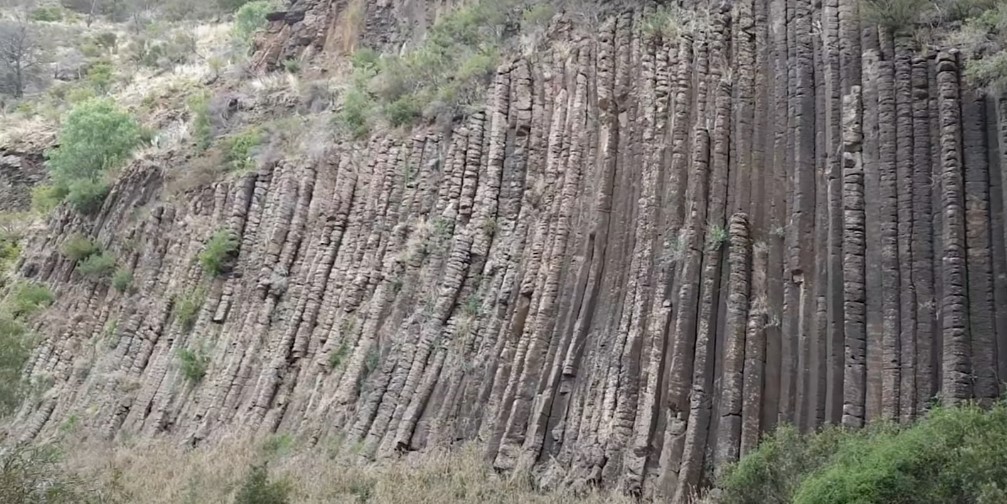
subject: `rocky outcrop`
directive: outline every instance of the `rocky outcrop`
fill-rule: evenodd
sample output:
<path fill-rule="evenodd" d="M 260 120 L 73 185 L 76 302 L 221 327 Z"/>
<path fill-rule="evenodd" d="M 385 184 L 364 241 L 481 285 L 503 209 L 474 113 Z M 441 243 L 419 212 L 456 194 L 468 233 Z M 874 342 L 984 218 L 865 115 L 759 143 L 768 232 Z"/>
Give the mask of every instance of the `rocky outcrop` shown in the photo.
<path fill-rule="evenodd" d="M 162 198 L 161 181 L 182 159 L 135 165 L 119 180 L 97 218 L 82 218 L 61 209 L 50 219 L 48 233 L 29 242 L 21 273 L 52 286 L 59 300 L 36 330 L 46 337 L 31 359 L 28 376 L 50 380 L 51 390 L 21 409 L 10 430 L 22 439 L 45 437 L 72 415 L 90 432 L 114 439 L 136 434 L 171 437 L 192 444 L 217 442 L 234 433 L 288 432 L 318 443 L 337 437 L 360 443 L 364 459 L 475 440 L 485 448 L 487 461 L 502 470 L 532 467 L 544 484 L 601 485 L 682 502 L 717 470 L 755 447 L 761 434 L 787 422 L 808 431 L 830 422 L 857 427 L 879 419 L 910 421 L 935 404 L 994 398 L 1007 363 L 1007 282 L 1004 246 L 1005 101 L 982 96 L 962 81 L 956 52 L 916 53 L 901 39 L 858 22 L 857 0 L 746 0 L 729 7 L 692 1 L 709 14 L 673 38 L 640 29 L 655 6 L 617 8 L 594 24 L 563 31 L 556 44 L 499 66 L 484 108 L 447 131 L 418 128 L 407 138 L 376 136 L 364 142 L 335 141 L 316 156 L 293 156 L 172 199 Z M 77 231 L 95 237 L 134 275 L 133 289 L 123 293 L 74 273 L 74 264 L 57 252 L 62 241 Z M 271 47 L 326 46 L 311 34 L 345 4 L 318 2 L 297 19 L 285 16 Z M 241 237 L 233 268 L 219 277 L 202 270 L 198 257 L 210 235 L 223 228 Z M 179 365 L 182 350 L 207 357 L 206 377 L 188 380 Z M 195 295 L 204 302 L 193 324 L 179 322 L 175 306 Z"/>

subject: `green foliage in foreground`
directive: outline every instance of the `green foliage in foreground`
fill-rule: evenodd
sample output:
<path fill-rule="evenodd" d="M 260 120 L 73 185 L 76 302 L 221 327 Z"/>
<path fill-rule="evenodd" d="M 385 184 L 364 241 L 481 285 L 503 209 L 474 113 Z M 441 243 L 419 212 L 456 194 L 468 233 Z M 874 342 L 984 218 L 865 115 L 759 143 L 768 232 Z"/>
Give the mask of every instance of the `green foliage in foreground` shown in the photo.
<path fill-rule="evenodd" d="M 987 411 L 973 405 L 959 408 L 938 408 L 912 426 L 902 427 L 882 423 L 857 432 L 830 427 L 814 435 L 802 436 L 789 427 L 783 427 L 767 438 L 757 450 L 728 471 L 719 483 L 724 504 L 786 503 L 805 504 L 880 504 L 895 503 L 936 504 L 954 502 L 986 504 L 1007 502 L 1007 405 L 999 404 Z"/>
<path fill-rule="evenodd" d="M 30 317 L 50 306 L 55 301 L 53 296 L 45 285 L 29 282 L 20 282 L 13 285 L 8 294 L 0 304 L 0 418 L 15 411 L 31 390 L 31 386 L 22 378 L 22 371 L 29 358 L 33 342 L 25 323 Z M 25 501 L 3 499 L 5 490 L 0 488 L 0 502 L 29 502 Z M 4 484 L 3 477 L 0 473 L 0 485 Z"/>
<path fill-rule="evenodd" d="M 124 498 L 112 495 L 65 471 L 60 466 L 59 452 L 55 447 L 44 445 L 16 445 L 0 454 L 0 502 L 7 504 L 117 504 L 127 502 Z"/>
<path fill-rule="evenodd" d="M 235 504 L 286 504 L 290 502 L 291 487 L 290 483 L 284 480 L 270 480 L 266 464 L 253 466 L 244 480 L 235 500 Z"/>

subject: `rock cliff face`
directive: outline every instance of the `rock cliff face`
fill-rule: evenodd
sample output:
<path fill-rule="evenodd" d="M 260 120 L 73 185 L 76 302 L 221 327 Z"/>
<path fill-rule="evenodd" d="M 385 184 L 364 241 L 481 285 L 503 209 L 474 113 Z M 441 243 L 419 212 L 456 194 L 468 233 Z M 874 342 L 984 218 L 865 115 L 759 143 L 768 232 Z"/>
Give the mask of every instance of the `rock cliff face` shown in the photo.
<path fill-rule="evenodd" d="M 419 129 L 409 138 L 375 136 L 364 142 L 334 142 L 317 156 L 294 156 L 169 200 L 161 185 L 174 160 L 132 166 L 94 219 L 60 210 L 28 247 L 21 273 L 52 285 L 59 300 L 36 329 L 45 338 L 31 359 L 28 376 L 51 380 L 51 391 L 20 410 L 11 434 L 26 439 L 45 436 L 71 415 L 102 437 L 167 436 L 192 444 L 217 442 L 235 433 L 290 432 L 317 441 L 337 436 L 361 443 L 366 458 L 476 440 L 499 470 L 533 467 L 544 484 L 595 484 L 682 501 L 713 472 L 754 448 L 761 434 L 786 421 L 808 431 L 828 422 L 856 427 L 876 419 L 912 420 L 934 404 L 997 398 L 1007 369 L 1007 264 L 1004 245 L 1007 150 L 1007 99 L 987 97 L 964 84 L 956 51 L 914 52 L 909 41 L 860 23 L 856 0 L 738 0 L 730 7 L 700 2 L 707 20 L 673 38 L 643 36 L 640 25 L 654 5 L 630 6 L 586 28 L 555 18 L 548 47 L 500 66 L 482 109 L 449 132 Z M 135 291 L 126 293 L 80 278 L 58 247 L 72 232 L 95 236 L 133 272 Z M 309 3 L 300 16 L 288 14 L 267 43 L 277 55 L 326 46 L 344 1 Z M 233 268 L 217 278 L 202 270 L 197 258 L 211 234 L 223 228 L 241 237 Z M 178 357 L 184 348 L 208 356 L 208 372 L 198 384 L 185 381 Z M 191 329 L 171 315 L 182 298 L 202 291 L 206 298 Z"/>

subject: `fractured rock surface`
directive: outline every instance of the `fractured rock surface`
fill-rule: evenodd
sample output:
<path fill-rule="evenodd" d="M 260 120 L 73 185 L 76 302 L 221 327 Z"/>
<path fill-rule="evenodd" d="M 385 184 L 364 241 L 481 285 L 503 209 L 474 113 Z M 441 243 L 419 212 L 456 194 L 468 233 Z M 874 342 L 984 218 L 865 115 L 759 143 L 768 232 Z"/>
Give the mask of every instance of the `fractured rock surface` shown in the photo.
<path fill-rule="evenodd" d="M 858 22 L 857 0 L 739 0 L 731 9 L 714 4 L 702 28 L 670 40 L 643 37 L 639 25 L 653 6 L 630 8 L 605 18 L 590 31 L 561 29 L 558 43 L 499 67 L 484 107 L 448 132 L 417 129 L 409 139 L 376 136 L 363 143 L 333 143 L 321 156 L 286 159 L 171 202 L 159 197 L 167 166 L 135 165 L 118 182 L 97 219 L 82 219 L 63 210 L 51 219 L 48 235 L 34 237 L 20 272 L 54 287 L 59 300 L 36 331 L 46 337 L 31 359 L 28 375 L 52 379 L 52 390 L 20 411 L 12 429 L 22 439 L 45 436 L 72 414 L 100 436 L 170 436 L 194 445 L 241 433 L 291 432 L 318 441 L 337 435 L 362 444 L 365 458 L 475 440 L 484 446 L 488 461 L 501 470 L 530 467 L 572 485 L 596 484 L 682 501 L 717 470 L 755 447 L 761 434 L 787 421 L 807 431 L 829 422 L 857 427 L 876 419 L 911 420 L 935 404 L 996 397 L 1007 366 L 1007 259 L 1004 252 L 1007 145 L 1007 100 L 985 97 L 963 83 L 956 52 L 914 53 L 908 42 Z M 134 293 L 79 279 L 58 245 L 76 231 L 94 236 L 134 273 Z M 234 268 L 218 278 L 202 271 L 197 258 L 209 236 L 223 228 L 241 237 Z M 173 304 L 202 288 L 206 298 L 191 331 L 173 318 Z M 210 357 L 204 380 L 190 384 L 180 371 L 178 354 L 185 348 Z M 317 2 L 283 30 L 303 32 L 346 2 Z"/>

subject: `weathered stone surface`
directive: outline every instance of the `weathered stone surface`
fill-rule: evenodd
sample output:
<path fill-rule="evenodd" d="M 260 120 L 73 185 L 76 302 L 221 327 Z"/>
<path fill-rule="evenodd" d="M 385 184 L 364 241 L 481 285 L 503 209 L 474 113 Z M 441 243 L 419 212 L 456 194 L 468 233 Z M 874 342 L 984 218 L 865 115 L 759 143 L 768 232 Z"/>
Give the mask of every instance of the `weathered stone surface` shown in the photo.
<path fill-rule="evenodd" d="M 785 421 L 810 431 L 827 422 L 857 427 L 880 418 L 912 420 L 940 397 L 947 403 L 996 398 L 1007 361 L 1007 263 L 1003 250 L 1007 188 L 1007 106 L 962 87 L 956 52 L 917 53 L 908 42 L 858 22 L 858 0 L 744 0 L 727 7 L 702 4 L 703 20 L 673 37 L 652 37 L 639 28 L 651 6 L 607 5 L 594 20 L 576 16 L 532 54 L 503 61 L 487 90 L 485 104 L 449 128 L 421 125 L 407 135 L 377 135 L 365 141 L 334 140 L 320 156 L 292 156 L 168 199 L 161 197 L 163 180 L 181 156 L 136 163 L 125 171 L 97 216 L 85 219 L 62 207 L 26 242 L 20 275 L 51 285 L 58 302 L 36 328 L 43 337 L 26 370 L 28 377 L 51 380 L 53 390 L 22 408 L 7 429 L 18 439 L 46 438 L 73 414 L 89 432 L 112 439 L 163 435 L 191 445 L 219 442 L 233 433 L 292 433 L 322 444 L 331 437 L 359 444 L 362 461 L 475 440 L 486 449 L 486 461 L 501 470 L 529 469 L 552 484 L 607 485 L 638 495 L 681 502 L 720 469 L 756 447 L 761 436 Z M 356 0 L 299 1 L 274 19 L 255 59 L 265 69 L 289 57 L 335 57 L 348 48 L 341 26 Z M 73 232 L 92 236 L 133 273 L 135 289 L 124 294 L 82 277 L 57 249 Z M 427 3 L 418 1 L 407 17 L 400 2 L 366 2 L 360 37 L 381 48 L 422 36 L 423 23 L 403 28 Z M 230 271 L 212 279 L 197 261 L 207 239 L 220 228 L 237 233 L 241 243 Z M 196 384 L 184 378 L 178 356 L 183 349 L 208 356 L 207 375 Z M 184 297 L 205 299 L 190 328 L 172 314 Z M 7 155 L 0 159 L 0 176 L 16 168 Z"/>

